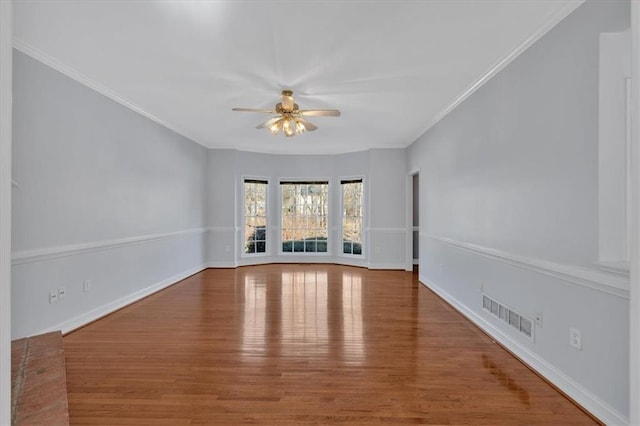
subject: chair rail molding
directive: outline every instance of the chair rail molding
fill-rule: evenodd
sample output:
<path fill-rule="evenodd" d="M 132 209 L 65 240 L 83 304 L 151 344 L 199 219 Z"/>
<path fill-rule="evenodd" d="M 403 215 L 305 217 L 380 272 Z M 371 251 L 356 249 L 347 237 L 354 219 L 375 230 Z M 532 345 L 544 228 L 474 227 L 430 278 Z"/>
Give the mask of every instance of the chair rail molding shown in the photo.
<path fill-rule="evenodd" d="M 139 244 L 143 244 L 165 239 L 176 238 L 197 234 L 201 234 L 207 231 L 207 228 L 192 228 L 173 232 L 145 235 L 103 241 L 65 245 L 40 249 L 17 251 L 12 253 L 12 264 L 15 265 L 37 262 L 67 256 L 73 256 L 98 251 L 124 247 Z"/>
<path fill-rule="evenodd" d="M 421 236 L 446 245 L 473 253 L 497 261 L 557 278 L 566 282 L 600 291 L 629 300 L 629 280 L 620 275 L 573 265 L 558 263 L 537 258 L 519 255 L 464 242 L 460 242 L 449 238 L 420 233 Z"/>

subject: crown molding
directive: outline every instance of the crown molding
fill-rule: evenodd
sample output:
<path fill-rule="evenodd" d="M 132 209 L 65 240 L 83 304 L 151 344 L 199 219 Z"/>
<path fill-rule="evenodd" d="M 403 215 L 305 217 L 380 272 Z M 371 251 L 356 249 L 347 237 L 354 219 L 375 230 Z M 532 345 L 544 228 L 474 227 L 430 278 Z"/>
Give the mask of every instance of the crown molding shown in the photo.
<path fill-rule="evenodd" d="M 572 0 L 567 2 L 564 6 L 553 14 L 542 24 L 538 28 L 534 33 L 512 51 L 501 58 L 495 63 L 473 83 L 458 96 L 447 106 L 428 121 L 427 125 L 421 133 L 416 137 L 414 141 L 418 139 L 445 117 L 464 101 L 509 64 L 530 47 L 550 30 L 563 20 L 572 12 L 585 2 L 585 0 Z"/>
<path fill-rule="evenodd" d="M 134 102 L 108 88 L 71 67 L 68 66 L 24 41 L 14 37 L 13 40 L 13 47 L 17 50 L 57 71 L 108 98 L 156 123 L 194 142 L 206 147 L 207 145 L 199 141 L 183 129 L 165 121 L 152 114 Z"/>

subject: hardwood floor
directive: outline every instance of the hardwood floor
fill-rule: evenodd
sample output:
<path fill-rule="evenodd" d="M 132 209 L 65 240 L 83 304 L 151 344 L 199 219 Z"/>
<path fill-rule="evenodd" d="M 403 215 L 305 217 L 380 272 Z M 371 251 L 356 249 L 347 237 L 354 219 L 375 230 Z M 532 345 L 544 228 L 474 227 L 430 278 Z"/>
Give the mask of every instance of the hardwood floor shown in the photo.
<path fill-rule="evenodd" d="M 241 423 L 288 424 L 346 422 L 350 423 L 521 424 L 595 424 L 593 420 L 417 281 L 417 275 L 399 271 L 377 271 L 332 265 L 267 265 L 229 269 L 207 270 L 64 337 L 71 424 L 236 424 Z"/>

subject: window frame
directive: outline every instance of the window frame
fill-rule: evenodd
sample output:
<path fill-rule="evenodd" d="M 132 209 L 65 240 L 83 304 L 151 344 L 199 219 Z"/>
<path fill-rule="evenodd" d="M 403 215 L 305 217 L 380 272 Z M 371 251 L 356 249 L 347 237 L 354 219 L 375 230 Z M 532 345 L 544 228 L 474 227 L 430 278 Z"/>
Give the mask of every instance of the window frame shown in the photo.
<path fill-rule="evenodd" d="M 284 256 L 312 256 L 310 257 L 320 256 L 324 257 L 328 256 L 332 256 L 332 247 L 331 243 L 332 237 L 332 209 L 332 190 L 333 186 L 332 179 L 327 177 L 306 177 L 286 178 L 282 177 L 278 179 L 278 236 L 277 240 L 278 244 L 277 254 Z M 290 184 L 320 183 L 318 182 L 327 183 L 327 226 L 326 230 L 327 234 L 327 252 L 307 252 L 283 251 L 282 247 L 284 242 L 282 236 L 283 226 L 283 216 L 282 212 L 283 204 L 283 184 Z"/>
<path fill-rule="evenodd" d="M 265 257 L 270 255 L 271 247 L 271 240 L 270 236 L 271 224 L 269 209 L 270 202 L 269 201 L 270 192 L 269 188 L 270 184 L 269 178 L 252 176 L 242 176 L 241 181 L 242 188 L 241 209 L 241 220 L 240 224 L 241 228 L 240 233 L 241 243 L 239 246 L 240 255 L 244 258 L 261 257 Z M 245 253 L 246 233 L 246 195 L 245 184 L 248 181 L 253 181 L 256 183 L 263 183 L 266 185 L 265 202 L 265 252 Z"/>
<path fill-rule="evenodd" d="M 340 203 L 339 216 L 340 220 L 338 249 L 339 247 L 338 255 L 342 257 L 356 259 L 366 259 L 366 253 L 365 251 L 366 243 L 365 221 L 367 216 L 366 208 L 366 180 L 364 176 L 350 176 L 346 177 L 340 177 L 339 181 L 340 183 L 339 193 Z M 361 254 L 344 253 L 344 244 L 343 240 L 344 230 L 344 211 L 343 182 L 360 181 L 362 185 L 361 226 Z"/>

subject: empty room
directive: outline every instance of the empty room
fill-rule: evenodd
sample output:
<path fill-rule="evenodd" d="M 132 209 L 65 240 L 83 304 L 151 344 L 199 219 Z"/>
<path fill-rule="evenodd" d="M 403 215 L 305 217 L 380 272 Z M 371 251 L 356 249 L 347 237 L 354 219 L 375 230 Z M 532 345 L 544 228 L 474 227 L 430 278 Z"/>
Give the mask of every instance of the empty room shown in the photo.
<path fill-rule="evenodd" d="M 640 425 L 640 141 L 640 0 L 212 1 L 119 1 L 1 0 L 0 7 L 0 425 L 117 424 L 537 424 L 589 424 Z"/>

